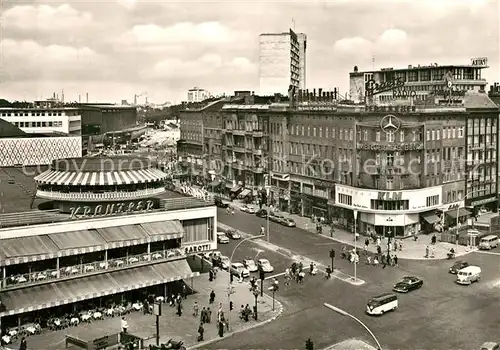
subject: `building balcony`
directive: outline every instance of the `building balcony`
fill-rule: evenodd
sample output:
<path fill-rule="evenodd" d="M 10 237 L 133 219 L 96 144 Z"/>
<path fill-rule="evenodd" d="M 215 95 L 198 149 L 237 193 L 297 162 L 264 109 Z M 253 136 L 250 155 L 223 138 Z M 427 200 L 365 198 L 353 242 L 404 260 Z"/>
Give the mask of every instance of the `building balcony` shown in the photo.
<path fill-rule="evenodd" d="M 252 131 L 252 136 L 255 137 L 262 137 L 264 136 L 264 132 L 260 130 L 256 130 Z"/>
<path fill-rule="evenodd" d="M 68 201 L 85 201 L 92 202 L 111 201 L 134 200 L 153 197 L 161 194 L 165 192 L 164 186 L 159 188 L 149 189 L 126 192 L 104 192 L 100 193 L 84 192 L 67 193 L 55 191 L 38 190 L 36 194 L 38 197 L 51 200 Z"/>
<path fill-rule="evenodd" d="M 241 170 L 245 170 L 246 168 L 243 162 L 241 161 L 239 162 L 234 162 L 232 163 L 232 167 L 235 169 Z"/>
<path fill-rule="evenodd" d="M 262 149 L 253 149 L 253 154 L 259 156 L 261 156 L 263 154 Z"/>
<path fill-rule="evenodd" d="M 485 148 L 485 144 L 470 144 L 472 145 L 468 145 L 468 150 L 480 150 Z"/>
<path fill-rule="evenodd" d="M 264 172 L 264 168 L 259 166 L 255 167 L 253 167 L 252 170 L 254 173 L 262 173 Z"/>
<path fill-rule="evenodd" d="M 489 149 L 496 149 L 497 147 L 496 143 L 494 142 L 485 146 Z"/>
<path fill-rule="evenodd" d="M 233 151 L 242 153 L 246 152 L 246 148 L 241 146 L 233 146 Z"/>
<path fill-rule="evenodd" d="M 233 129 L 232 131 L 233 135 L 244 136 L 245 134 L 245 130 L 239 129 Z"/>
<path fill-rule="evenodd" d="M 103 260 L 90 263 L 66 266 L 60 268 L 22 274 L 7 276 L 2 280 L 0 278 L 0 284 L 2 290 L 19 288 L 25 286 L 41 284 L 51 282 L 100 273 L 109 272 L 124 269 L 133 266 L 140 266 L 154 264 L 164 261 L 175 260 L 186 256 L 184 250 L 180 248 L 164 250 L 154 252 L 128 256 L 120 258 Z"/>

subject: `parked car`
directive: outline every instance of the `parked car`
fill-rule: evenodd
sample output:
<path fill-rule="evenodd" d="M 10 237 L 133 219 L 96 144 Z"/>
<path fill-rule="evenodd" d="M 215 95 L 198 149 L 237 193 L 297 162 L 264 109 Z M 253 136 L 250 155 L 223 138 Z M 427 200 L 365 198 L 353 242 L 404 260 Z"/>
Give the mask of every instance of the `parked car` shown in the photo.
<path fill-rule="evenodd" d="M 226 236 L 232 239 L 236 240 L 241 239 L 241 235 L 235 230 L 233 229 L 231 229 L 226 232 Z"/>
<path fill-rule="evenodd" d="M 224 209 L 229 207 L 229 204 L 228 203 L 224 203 L 221 198 L 215 198 L 215 205 L 220 208 L 224 208 Z"/>
<path fill-rule="evenodd" d="M 245 259 L 243 260 L 243 264 L 250 272 L 254 272 L 258 271 L 258 269 L 257 265 L 253 259 Z"/>
<path fill-rule="evenodd" d="M 231 266 L 230 272 L 231 274 L 241 278 L 245 278 L 249 277 L 250 274 L 248 269 L 246 269 L 242 263 L 237 263 L 239 262 L 235 263 L 232 263 Z"/>
<path fill-rule="evenodd" d="M 248 205 L 244 205 L 239 209 L 243 212 L 251 214 L 255 214 L 255 209 L 252 207 Z"/>
<path fill-rule="evenodd" d="M 212 259 L 216 259 L 222 255 L 221 252 L 216 250 L 216 251 L 209 252 L 203 253 L 203 257 L 208 260 Z"/>
<path fill-rule="evenodd" d="M 469 265 L 466 261 L 458 260 L 449 268 L 449 273 L 453 274 L 457 274 L 459 270 L 469 266 Z"/>
<path fill-rule="evenodd" d="M 258 261 L 258 265 L 261 269 L 262 267 L 263 272 L 268 273 L 273 272 L 274 270 L 274 268 L 267 259 L 259 259 Z"/>
<path fill-rule="evenodd" d="M 282 222 L 280 223 L 283 225 L 289 227 L 296 227 L 296 224 L 294 220 L 290 218 L 283 218 Z"/>
<path fill-rule="evenodd" d="M 229 238 L 227 237 L 225 232 L 217 232 L 217 242 L 220 244 L 228 244 L 229 242 Z"/>
<path fill-rule="evenodd" d="M 267 216 L 267 211 L 265 209 L 261 209 L 259 210 L 254 214 L 257 216 L 261 218 L 266 218 Z"/>
<path fill-rule="evenodd" d="M 398 282 L 394 285 L 393 290 L 394 291 L 402 293 L 407 293 L 407 292 L 421 288 L 423 284 L 423 280 L 413 276 L 405 276 Z"/>
<path fill-rule="evenodd" d="M 282 217 L 271 213 L 269 216 L 269 220 L 273 222 L 280 223 Z"/>
<path fill-rule="evenodd" d="M 226 270 L 229 269 L 230 260 L 229 257 L 225 256 L 220 256 L 219 261 L 219 265 L 221 268 Z"/>

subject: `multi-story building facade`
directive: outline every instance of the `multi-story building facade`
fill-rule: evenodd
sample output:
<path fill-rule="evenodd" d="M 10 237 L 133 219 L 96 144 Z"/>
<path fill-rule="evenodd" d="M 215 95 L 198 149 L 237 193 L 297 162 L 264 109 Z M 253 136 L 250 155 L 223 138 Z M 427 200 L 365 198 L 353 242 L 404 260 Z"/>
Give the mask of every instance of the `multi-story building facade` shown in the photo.
<path fill-rule="evenodd" d="M 270 33 L 261 34 L 259 38 L 259 73 L 260 95 L 273 95 L 276 93 L 287 95 L 290 86 L 294 86 L 298 89 L 305 89 L 306 79 L 306 62 L 307 36 L 302 33 L 296 33 L 290 29 L 289 32 L 272 34 Z"/>
<path fill-rule="evenodd" d="M 389 103 L 406 99 L 412 101 L 421 100 L 431 93 L 444 98 L 463 95 L 463 91 L 484 91 L 487 82 L 481 75 L 482 70 L 487 68 L 487 58 L 473 58 L 470 65 L 443 65 L 433 64 L 425 66 L 414 66 L 410 65 L 406 68 L 386 68 L 378 70 L 360 71 L 356 65 L 350 74 L 349 89 L 350 99 L 357 103 L 363 102 L 374 103 Z"/>
<path fill-rule="evenodd" d="M 188 90 L 187 97 L 187 101 L 190 102 L 200 102 L 210 97 L 211 96 L 209 92 L 203 89 L 198 87 L 194 87 L 194 88 Z"/>
<path fill-rule="evenodd" d="M 499 107 L 500 107 L 500 83 L 496 82 L 491 86 L 490 85 L 490 89 L 488 93 L 489 98 Z M 500 142 L 498 143 L 497 144 L 497 154 L 500 155 Z M 497 173 L 498 176 L 497 181 L 500 182 L 500 174 Z M 499 116 L 500 118 L 500 113 Z M 499 190 L 500 192 L 500 187 Z"/>

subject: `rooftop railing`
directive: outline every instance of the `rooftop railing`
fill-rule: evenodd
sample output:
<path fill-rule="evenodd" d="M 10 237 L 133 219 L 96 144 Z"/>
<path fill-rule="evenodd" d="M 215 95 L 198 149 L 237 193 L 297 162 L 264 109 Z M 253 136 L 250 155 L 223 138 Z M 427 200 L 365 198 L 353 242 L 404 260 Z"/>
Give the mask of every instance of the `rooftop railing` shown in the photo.
<path fill-rule="evenodd" d="M 37 190 L 37 196 L 41 198 L 56 200 L 98 201 L 113 200 L 125 200 L 145 198 L 161 194 L 166 191 L 161 186 L 160 188 L 148 189 L 134 191 L 120 192 L 104 192 L 100 193 L 86 192 L 75 192 L 71 193 L 55 191 Z"/>

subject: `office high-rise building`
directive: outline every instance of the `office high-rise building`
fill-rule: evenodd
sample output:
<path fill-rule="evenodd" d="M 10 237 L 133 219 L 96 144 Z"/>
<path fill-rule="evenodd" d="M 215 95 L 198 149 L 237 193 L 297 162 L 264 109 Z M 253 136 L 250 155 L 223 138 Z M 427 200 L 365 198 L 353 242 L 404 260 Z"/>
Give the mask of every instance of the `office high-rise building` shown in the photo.
<path fill-rule="evenodd" d="M 305 89 L 306 81 L 306 52 L 307 36 L 302 33 L 296 33 L 290 29 L 290 31 L 283 33 L 266 33 L 260 35 L 259 54 L 259 73 L 260 95 L 271 95 L 276 93 L 280 93 L 286 95 L 290 86 L 294 86 L 298 89 Z"/>

